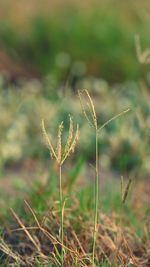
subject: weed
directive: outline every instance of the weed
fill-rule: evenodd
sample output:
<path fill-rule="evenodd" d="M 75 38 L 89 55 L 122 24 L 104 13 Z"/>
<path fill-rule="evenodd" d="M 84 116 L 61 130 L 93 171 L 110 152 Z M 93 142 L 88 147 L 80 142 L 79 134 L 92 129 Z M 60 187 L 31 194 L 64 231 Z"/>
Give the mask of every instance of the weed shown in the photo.
<path fill-rule="evenodd" d="M 92 266 L 94 267 L 95 252 L 96 238 L 98 219 L 98 211 L 99 193 L 99 175 L 98 156 L 98 130 L 97 117 L 94 105 L 92 100 L 87 90 L 86 90 L 82 92 L 85 93 L 88 98 L 88 100 L 87 105 L 89 110 L 90 116 L 87 113 L 82 103 L 81 92 L 79 92 L 79 95 L 81 104 L 83 111 L 84 114 L 89 124 L 94 128 L 95 134 L 95 160 L 96 158 L 95 171 L 95 209 L 94 224 L 93 241 L 92 260 Z"/>
<path fill-rule="evenodd" d="M 95 206 L 94 225 L 93 240 L 92 259 L 92 266 L 94 267 L 95 257 L 95 250 L 97 233 L 98 229 L 97 230 L 98 220 L 98 212 L 99 194 L 99 161 L 98 142 L 98 137 L 99 131 L 103 129 L 105 127 L 111 122 L 117 118 L 128 112 L 131 109 L 128 109 L 118 114 L 107 121 L 100 127 L 98 127 L 97 115 L 95 109 L 93 101 L 90 95 L 87 90 L 82 90 L 84 91 L 79 91 L 78 93 L 80 100 L 81 106 L 86 119 L 91 127 L 94 128 L 95 134 Z M 83 94 L 87 97 L 88 101 L 86 102 L 88 111 L 88 114 L 83 104 L 82 98 Z M 125 192 L 125 199 L 127 193 Z"/>
<path fill-rule="evenodd" d="M 61 253 L 61 266 L 63 266 L 63 257 L 64 233 L 64 223 L 63 225 L 64 218 L 65 200 L 63 199 L 62 184 L 62 167 L 65 161 L 70 154 L 74 152 L 76 146 L 78 141 L 79 135 L 78 125 L 74 135 L 73 123 L 71 116 L 70 117 L 70 124 L 68 137 L 66 143 L 64 147 L 62 147 L 62 136 L 63 126 L 63 122 L 60 123 L 58 131 L 57 142 L 57 146 L 55 150 L 54 148 L 51 139 L 49 138 L 45 129 L 44 121 L 42 121 L 42 127 L 43 133 L 49 149 L 51 157 L 55 159 L 58 165 L 59 173 L 59 188 L 60 206 L 61 215 L 60 218 L 61 223 L 60 230 L 61 242 L 62 246 Z"/>

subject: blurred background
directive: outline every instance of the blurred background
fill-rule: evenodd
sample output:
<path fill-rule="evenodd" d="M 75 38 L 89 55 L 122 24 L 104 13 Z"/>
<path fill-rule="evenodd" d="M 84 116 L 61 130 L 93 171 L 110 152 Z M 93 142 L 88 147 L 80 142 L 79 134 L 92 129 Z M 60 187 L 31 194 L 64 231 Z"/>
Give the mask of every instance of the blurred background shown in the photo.
<path fill-rule="evenodd" d="M 80 124 L 80 140 L 76 154 L 68 164 L 75 164 L 73 175 L 77 175 L 83 165 L 94 162 L 94 134 L 87 123 L 82 113 L 77 93 L 77 89 L 88 89 L 95 104 L 100 125 L 118 113 L 130 108 L 130 112 L 109 124 L 101 133 L 99 139 L 101 169 L 107 177 L 133 174 L 137 178 L 148 177 L 150 170 L 150 55 L 149 49 L 150 45 L 150 0 L 123 1 L 113 0 L 90 1 L 57 0 L 53 1 L 43 0 L 18 1 L 14 0 L 0 0 L 0 159 L 1 177 L 0 182 L 1 188 L 9 191 L 12 184 L 24 190 L 24 181 L 31 180 L 29 176 L 37 176 L 44 180 L 44 171 L 49 163 L 49 154 L 44 144 L 41 128 L 41 119 L 44 118 L 47 129 L 52 136 L 56 136 L 57 125 L 63 120 L 65 126 L 64 139 L 67 133 L 69 123 L 68 118 L 68 113 L 74 116 L 74 121 Z"/>

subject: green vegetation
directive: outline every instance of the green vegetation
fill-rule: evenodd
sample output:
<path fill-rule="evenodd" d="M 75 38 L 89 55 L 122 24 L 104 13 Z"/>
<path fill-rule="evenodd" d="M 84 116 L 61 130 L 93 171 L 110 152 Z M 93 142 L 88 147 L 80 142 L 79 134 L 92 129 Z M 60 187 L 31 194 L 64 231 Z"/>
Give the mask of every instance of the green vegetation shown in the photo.
<path fill-rule="evenodd" d="M 150 46 L 148 4 L 146 0 L 142 1 L 137 0 L 136 4 L 129 0 L 125 2 L 116 0 L 100 1 L 95 0 L 84 2 L 46 1 L 38 0 L 38 6 L 31 0 L 26 10 L 23 2 L 9 0 L 0 2 L 0 161 L 0 266 L 5 267 L 9 266 L 20 267 L 26 266 L 33 267 L 45 266 L 56 267 L 87 267 L 150 266 L 149 248 L 150 238 L 150 209 L 149 204 L 150 142 L 150 83 L 149 74 L 150 50 L 146 48 Z"/>
<path fill-rule="evenodd" d="M 9 24 L 9 22 L 1 21 L 0 34 L 1 46 L 13 56 L 15 60 L 21 60 L 25 64 L 34 66 L 41 75 L 48 75 L 57 82 L 69 79 L 72 83 L 76 78 L 77 80 L 86 75 L 92 75 L 103 78 L 112 83 L 117 82 L 121 82 L 127 80 L 137 80 L 144 75 L 136 59 L 135 46 L 135 34 L 139 34 L 142 41 L 142 47 L 150 44 L 149 33 L 149 26 L 146 21 L 142 20 L 137 10 L 133 9 L 126 10 L 123 17 L 120 13 L 122 6 L 114 11 L 113 7 L 110 11 L 108 9 L 102 8 L 96 10 L 92 9 L 90 13 L 80 12 L 75 9 L 67 9 L 50 16 L 39 16 L 31 21 L 30 25 L 23 31 L 17 31 L 15 26 Z"/>
<path fill-rule="evenodd" d="M 31 82 L 23 86 L 21 90 L 17 89 L 8 89 L 7 93 L 2 88 L 0 97 L 1 113 L 0 121 L 1 125 L 0 140 L 1 144 L 0 148 L 1 158 L 1 171 L 6 165 L 11 165 L 20 161 L 30 159 L 45 161 L 49 158 L 48 152 L 43 146 L 43 141 L 40 128 L 40 120 L 45 119 L 51 130 L 53 135 L 55 135 L 56 129 L 60 121 L 64 121 L 64 138 L 66 137 L 69 126 L 67 119 L 69 113 L 79 122 L 80 130 L 80 140 L 76 156 L 92 162 L 94 157 L 94 148 L 95 138 L 93 133 L 90 129 L 81 115 L 80 102 L 77 95 L 70 93 L 69 88 L 62 99 L 63 93 L 58 90 L 54 93 L 50 86 L 48 92 L 48 84 L 45 86 Z M 110 89 L 109 85 L 102 80 L 94 79 L 86 79 L 81 83 L 79 88 L 93 88 L 92 93 L 94 94 L 93 98 L 95 102 L 97 112 L 99 127 L 112 117 L 129 108 L 131 108 L 130 115 L 126 121 L 121 117 L 106 126 L 101 132 L 98 142 L 101 152 L 101 159 L 102 163 L 106 168 L 113 167 L 114 171 L 120 172 L 120 175 L 130 172 L 139 176 L 143 174 L 145 175 L 149 173 L 149 157 L 150 151 L 149 144 L 149 116 L 150 112 L 149 103 L 149 93 L 147 87 L 142 83 L 140 87 L 134 83 L 125 83 Z M 53 95 L 52 100 L 47 96 Z"/>

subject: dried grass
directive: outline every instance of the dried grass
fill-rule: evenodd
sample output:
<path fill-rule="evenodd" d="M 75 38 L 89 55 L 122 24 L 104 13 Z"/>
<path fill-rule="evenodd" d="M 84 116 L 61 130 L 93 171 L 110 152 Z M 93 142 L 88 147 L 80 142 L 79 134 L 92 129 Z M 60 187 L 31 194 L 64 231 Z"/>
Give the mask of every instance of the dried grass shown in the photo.
<path fill-rule="evenodd" d="M 12 211 L 13 215 L 19 226 L 19 228 L 13 229 L 7 229 L 3 234 L 3 239 L 1 239 L 0 250 L 1 257 L 3 260 L 3 266 L 16 266 L 15 264 L 20 264 L 20 266 L 37 266 L 37 259 L 43 262 L 44 266 L 48 266 L 48 261 L 56 266 L 62 265 L 58 256 L 61 252 L 61 247 L 62 245 L 57 237 L 58 230 L 59 226 L 55 222 L 57 219 L 56 215 L 47 217 L 44 223 L 41 225 L 30 205 L 26 202 L 26 205 L 34 218 L 35 224 L 32 226 L 26 226 L 18 217 L 14 211 Z M 96 245 L 96 258 L 97 262 L 107 262 L 107 266 L 126 266 L 130 264 L 139 267 L 148 267 L 150 263 L 148 240 L 143 240 L 139 238 L 133 233 L 131 229 L 120 227 L 116 222 L 115 216 L 113 217 L 109 217 L 101 213 L 100 218 L 100 223 L 98 226 Z M 68 220 L 64 222 L 65 228 L 64 246 L 65 250 L 64 261 L 64 266 L 68 267 L 79 266 L 91 266 L 91 246 L 93 237 L 92 230 L 92 222 L 82 220 L 81 228 L 77 234 L 72 226 L 72 222 Z M 18 244 L 16 248 L 16 240 Z M 25 254 L 23 253 L 23 246 Z M 74 219 L 78 221 L 78 218 Z"/>

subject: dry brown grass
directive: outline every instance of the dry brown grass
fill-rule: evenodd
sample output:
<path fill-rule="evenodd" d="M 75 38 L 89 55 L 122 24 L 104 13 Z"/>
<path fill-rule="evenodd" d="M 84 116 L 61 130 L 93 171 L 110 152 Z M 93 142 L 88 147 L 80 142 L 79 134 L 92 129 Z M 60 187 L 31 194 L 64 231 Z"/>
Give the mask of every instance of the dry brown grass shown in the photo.
<path fill-rule="evenodd" d="M 37 259 L 43 260 L 42 261 L 46 267 L 49 261 L 56 266 L 60 266 L 59 257 L 61 246 L 58 235 L 59 229 L 59 219 L 55 210 L 48 213 L 42 220 L 37 218 L 37 216 L 28 203 L 24 203 L 33 217 L 34 221 L 33 225 L 25 225 L 13 210 L 12 212 L 14 217 L 18 224 L 18 228 L 14 229 L 6 228 L 3 234 L 3 239 L 1 239 L 0 253 L 3 260 L 3 266 L 11 266 L 7 264 L 10 264 L 20 263 L 23 266 L 38 266 Z M 109 217 L 101 213 L 100 218 L 100 223 L 98 227 L 96 246 L 96 253 L 98 262 L 102 262 L 107 260 L 108 266 L 113 266 L 114 262 L 117 266 L 128 266 L 128 264 L 139 267 L 148 267 L 150 263 L 149 250 L 149 241 L 146 226 L 145 229 L 145 236 L 141 239 L 137 237 L 131 229 L 122 227 L 117 223 L 118 215 L 114 214 L 113 217 Z M 80 230 L 74 231 L 72 226 L 74 222 L 68 212 L 66 216 L 65 225 L 64 247 L 65 249 L 64 262 L 64 266 L 68 267 L 75 266 L 90 266 L 91 262 L 90 258 L 91 254 L 91 247 L 93 235 L 92 230 L 93 226 L 93 222 L 86 222 L 82 216 L 73 219 L 79 222 L 81 226 Z"/>

